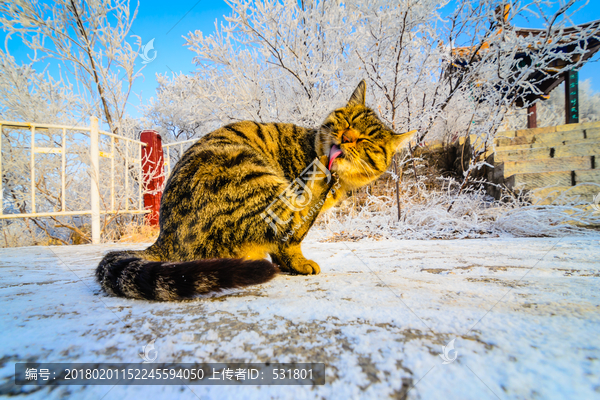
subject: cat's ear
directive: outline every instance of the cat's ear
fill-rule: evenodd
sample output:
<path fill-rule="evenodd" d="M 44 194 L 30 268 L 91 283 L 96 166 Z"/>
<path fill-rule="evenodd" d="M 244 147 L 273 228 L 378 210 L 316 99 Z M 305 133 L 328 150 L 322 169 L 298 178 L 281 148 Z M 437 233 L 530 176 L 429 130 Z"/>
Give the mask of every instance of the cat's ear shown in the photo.
<path fill-rule="evenodd" d="M 349 100 L 347 106 L 360 105 L 365 105 L 366 85 L 366 84 L 365 80 L 362 80 L 358 85 Z"/>
<path fill-rule="evenodd" d="M 400 151 L 405 145 L 407 145 L 417 132 L 417 130 L 413 130 L 405 133 L 395 134 L 393 134 L 391 140 L 392 148 L 396 153 L 396 151 Z"/>

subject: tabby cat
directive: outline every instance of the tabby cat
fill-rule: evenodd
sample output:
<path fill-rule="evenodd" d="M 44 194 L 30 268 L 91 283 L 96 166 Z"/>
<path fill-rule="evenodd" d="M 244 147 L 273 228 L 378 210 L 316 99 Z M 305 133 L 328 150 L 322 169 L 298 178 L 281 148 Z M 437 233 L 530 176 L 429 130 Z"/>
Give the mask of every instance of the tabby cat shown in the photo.
<path fill-rule="evenodd" d="M 160 208 L 160 233 L 155 243 L 144 251 L 125 251 L 108 253 L 97 267 L 96 276 L 104 290 L 112 295 L 141 299 L 168 300 L 189 298 L 195 295 L 267 282 L 281 270 L 297 274 L 318 274 L 321 270 L 317 263 L 303 257 L 300 244 L 320 212 L 334 205 L 348 191 L 369 184 L 389 168 L 394 152 L 412 137 L 412 133 L 396 134 L 384 125 L 365 103 L 366 83 L 361 81 L 346 106 L 333 111 L 318 129 L 308 129 L 290 124 L 244 121 L 225 126 L 205 136 L 186 151 L 175 167 L 165 187 Z M 272 262 L 265 259 L 269 254 Z"/>

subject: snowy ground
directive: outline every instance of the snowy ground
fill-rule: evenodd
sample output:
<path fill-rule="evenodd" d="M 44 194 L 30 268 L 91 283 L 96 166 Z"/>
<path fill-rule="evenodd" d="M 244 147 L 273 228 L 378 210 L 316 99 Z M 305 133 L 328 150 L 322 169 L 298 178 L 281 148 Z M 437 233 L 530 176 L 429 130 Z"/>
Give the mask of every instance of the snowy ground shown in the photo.
<path fill-rule="evenodd" d="M 543 239 L 492 239 L 429 241 L 397 241 L 320 243 L 314 238 L 303 244 L 306 256 L 320 262 L 322 274 L 308 277 L 282 275 L 267 284 L 222 296 L 175 303 L 158 303 L 107 297 L 94 280 L 93 272 L 103 253 L 111 249 L 145 247 L 137 245 L 113 245 L 0 249 L 0 332 L 0 394 L 39 399 L 70 397 L 80 399 L 120 399 L 124 398 L 233 399 L 249 398 L 404 399 L 591 399 L 600 397 L 600 235 Z M 42 388 L 14 386 L 13 379 L 15 361 L 76 362 L 139 362 L 140 349 L 154 338 L 159 362 L 325 362 L 328 382 L 323 386 L 68 386 Z M 444 365 L 439 353 L 454 338 L 456 351 L 447 354 L 456 361 Z"/>

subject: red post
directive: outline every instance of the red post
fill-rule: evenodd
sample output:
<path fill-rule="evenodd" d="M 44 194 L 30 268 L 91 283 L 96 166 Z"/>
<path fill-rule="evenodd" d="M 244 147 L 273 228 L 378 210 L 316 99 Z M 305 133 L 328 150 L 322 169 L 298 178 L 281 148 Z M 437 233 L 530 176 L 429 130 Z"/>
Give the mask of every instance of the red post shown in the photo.
<path fill-rule="evenodd" d="M 159 224 L 159 217 L 160 203 L 165 179 L 164 170 L 164 161 L 161 136 L 155 130 L 143 130 L 141 134 L 140 140 L 147 144 L 142 150 L 142 166 L 144 186 L 144 207 L 152 211 L 146 215 L 147 224 L 155 226 Z"/>
<path fill-rule="evenodd" d="M 537 126 L 537 109 L 536 104 L 532 104 L 532 105 L 528 107 L 527 112 L 528 112 L 527 121 L 527 128 L 529 129 L 538 127 Z"/>

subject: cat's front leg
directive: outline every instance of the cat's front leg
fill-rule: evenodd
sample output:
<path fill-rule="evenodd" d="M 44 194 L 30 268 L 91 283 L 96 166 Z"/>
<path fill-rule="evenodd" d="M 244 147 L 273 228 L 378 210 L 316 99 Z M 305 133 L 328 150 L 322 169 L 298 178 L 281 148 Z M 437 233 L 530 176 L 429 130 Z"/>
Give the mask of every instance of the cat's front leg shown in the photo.
<path fill-rule="evenodd" d="M 270 253 L 274 263 L 279 265 L 283 271 L 298 274 L 318 274 L 321 270 L 317 263 L 304 257 L 302 253 L 300 244 L 315 221 L 325 202 L 329 191 L 337 180 L 337 176 L 333 176 L 326 168 L 328 156 L 323 156 L 319 159 L 315 159 L 310 168 L 304 171 L 306 175 L 299 177 L 296 181 L 302 180 L 304 190 L 299 197 L 290 196 L 289 202 L 282 203 L 279 210 L 281 217 L 278 221 L 284 221 L 283 228 L 277 236 L 280 241 L 277 245 L 277 251 Z"/>
<path fill-rule="evenodd" d="M 302 197 L 308 197 L 312 199 L 311 202 L 300 207 L 296 206 L 287 230 L 281 240 L 289 244 L 300 243 L 304 238 L 312 226 L 324 205 L 327 201 L 327 197 L 334 184 L 338 182 L 337 176 L 333 175 L 326 169 L 327 161 L 327 156 L 323 156 L 319 159 L 315 159 L 311 173 L 312 178 L 307 183 L 305 192 Z"/>
<path fill-rule="evenodd" d="M 273 263 L 278 265 L 282 271 L 297 274 L 307 275 L 320 273 L 320 267 L 315 261 L 306 259 L 302 253 L 300 244 L 293 245 L 281 245 L 276 252 L 270 254 Z"/>

